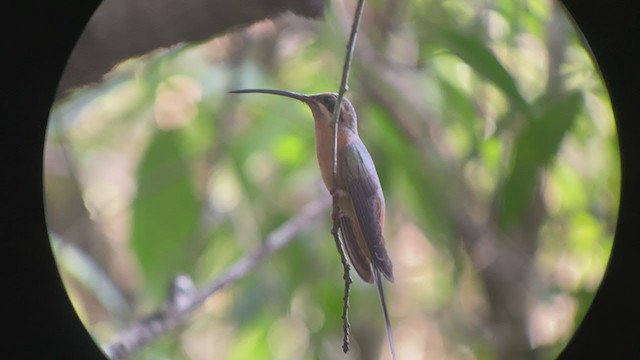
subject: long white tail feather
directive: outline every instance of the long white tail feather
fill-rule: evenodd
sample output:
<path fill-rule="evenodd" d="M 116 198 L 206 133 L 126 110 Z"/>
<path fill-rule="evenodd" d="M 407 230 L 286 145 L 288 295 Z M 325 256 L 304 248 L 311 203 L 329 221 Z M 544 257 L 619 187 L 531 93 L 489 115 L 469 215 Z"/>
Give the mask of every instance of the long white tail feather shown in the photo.
<path fill-rule="evenodd" d="M 388 340 L 392 357 L 395 360 L 396 358 L 394 342 L 392 331 L 391 324 L 388 314 L 382 283 L 382 275 L 379 270 L 374 268 L 374 275 L 379 297 L 383 312 Z"/>

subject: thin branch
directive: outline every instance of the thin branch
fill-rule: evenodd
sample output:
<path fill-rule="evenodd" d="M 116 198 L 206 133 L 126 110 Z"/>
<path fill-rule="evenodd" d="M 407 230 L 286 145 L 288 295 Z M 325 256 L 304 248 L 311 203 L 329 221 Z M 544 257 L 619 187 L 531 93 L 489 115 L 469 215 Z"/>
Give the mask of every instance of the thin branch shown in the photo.
<path fill-rule="evenodd" d="M 336 103 L 339 105 L 335 107 L 333 114 L 332 121 L 334 125 L 334 135 L 333 158 L 333 180 L 334 188 L 337 175 L 337 155 L 338 121 L 341 109 L 341 105 L 344 97 L 344 93 L 348 90 L 348 79 L 352 62 L 353 55 L 355 48 L 355 44 L 364 6 L 364 0 L 359 0 L 357 6 L 351 30 L 350 37 L 347 44 L 347 52 L 345 56 L 345 60 L 343 66 L 343 71 L 340 86 Z"/>
<path fill-rule="evenodd" d="M 340 256 L 344 271 L 343 278 L 345 282 L 345 286 L 343 298 L 343 312 L 341 317 L 343 321 L 343 353 L 348 353 L 350 341 L 349 336 L 350 324 L 348 318 L 349 303 L 350 287 L 352 283 L 352 280 L 349 274 L 350 266 L 346 259 L 344 247 L 338 235 L 339 223 L 337 219 L 334 219 L 331 232 L 333 236 L 338 252 Z M 337 202 L 334 199 L 334 214 L 337 214 L 336 206 Z"/>
<path fill-rule="evenodd" d="M 227 285 L 242 278 L 265 261 L 268 256 L 277 251 L 293 240 L 295 236 L 307 227 L 309 222 L 319 217 L 330 206 L 328 197 L 322 197 L 309 204 L 297 215 L 269 234 L 262 246 L 238 261 L 225 272 L 212 282 L 204 286 L 198 291 L 194 291 L 184 296 L 178 301 L 168 300 L 164 307 L 155 313 L 139 321 L 120 333 L 114 342 L 104 347 L 105 353 L 112 359 L 125 359 L 132 353 L 157 339 L 185 322 L 188 316 L 197 309 L 210 297 Z"/>
<path fill-rule="evenodd" d="M 338 234 L 339 222 L 339 212 L 336 193 L 337 187 L 337 155 L 339 118 L 344 94 L 348 88 L 348 79 L 353 57 L 358 30 L 362 16 L 364 5 L 364 0 L 359 0 L 356 9 L 349 39 L 347 45 L 347 52 L 345 56 L 341 81 L 335 108 L 333 112 L 332 123 L 334 125 L 333 142 L 332 184 L 332 188 L 333 204 L 332 208 L 333 226 L 331 232 L 334 238 L 335 243 L 340 256 L 344 271 L 343 278 L 345 282 L 345 286 L 343 300 L 343 311 L 342 315 L 343 323 L 343 352 L 347 353 L 349 349 L 349 334 L 350 324 L 348 320 L 349 298 L 350 288 L 352 281 L 349 274 L 350 268 L 345 255 L 344 247 Z"/>

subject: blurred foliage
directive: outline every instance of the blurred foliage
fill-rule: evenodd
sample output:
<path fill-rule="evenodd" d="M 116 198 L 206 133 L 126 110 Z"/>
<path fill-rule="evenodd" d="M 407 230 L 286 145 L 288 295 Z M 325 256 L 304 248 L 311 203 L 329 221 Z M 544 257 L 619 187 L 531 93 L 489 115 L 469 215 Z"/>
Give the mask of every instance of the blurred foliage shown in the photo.
<path fill-rule="evenodd" d="M 617 139 L 606 90 L 579 38 L 556 3 L 547 0 L 491 1 L 368 1 L 347 96 L 358 110 L 361 135 L 376 163 L 387 202 L 386 239 L 395 267 L 396 283 L 386 285 L 399 359 L 473 359 L 553 357 L 560 351 L 587 310 L 606 266 L 616 222 L 620 179 Z M 311 112 L 300 102 L 266 95 L 230 95 L 226 90 L 245 87 L 279 88 L 308 93 L 337 91 L 354 2 L 332 2 L 324 21 L 312 21 L 287 15 L 198 45 L 180 46 L 121 63 L 102 83 L 76 92 L 53 108 L 45 157 L 45 179 L 49 224 L 61 272 L 77 311 L 99 344 L 112 341 L 119 329 L 162 305 L 169 282 L 178 273 L 188 273 L 198 286 L 211 280 L 244 254 L 260 246 L 266 236 L 316 197 L 327 196 L 317 168 Z M 346 356 L 341 353 L 342 270 L 330 233 L 330 213 L 320 221 L 308 224 L 297 240 L 274 255 L 255 272 L 210 298 L 185 327 L 135 355 L 141 359 L 323 359 L 390 358 L 374 288 L 356 279 L 351 297 L 352 349 Z"/>

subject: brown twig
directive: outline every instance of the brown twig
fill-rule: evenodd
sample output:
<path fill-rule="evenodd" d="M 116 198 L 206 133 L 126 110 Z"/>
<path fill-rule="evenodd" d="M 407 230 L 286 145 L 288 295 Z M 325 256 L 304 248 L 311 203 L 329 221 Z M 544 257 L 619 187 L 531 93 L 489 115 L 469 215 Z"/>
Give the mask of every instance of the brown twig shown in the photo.
<path fill-rule="evenodd" d="M 340 256 L 344 271 L 343 277 L 345 284 L 343 299 L 343 311 L 342 315 L 343 325 L 343 353 L 348 353 L 350 341 L 349 338 L 349 334 L 350 324 L 348 318 L 349 302 L 350 288 L 352 281 L 349 274 L 350 266 L 347 261 L 342 243 L 338 235 L 339 223 L 337 219 L 334 219 L 331 232 L 333 236 Z M 334 211 L 336 211 L 336 201 L 334 201 Z"/>
<path fill-rule="evenodd" d="M 345 255 L 343 245 L 338 234 L 339 224 L 339 209 L 337 203 L 336 188 L 337 180 L 337 154 L 339 118 L 344 94 L 348 88 L 348 79 L 353 57 L 358 30 L 364 6 L 364 0 L 359 0 L 356 9 L 349 39 L 346 47 L 347 51 L 345 57 L 340 87 L 338 93 L 337 99 L 332 118 L 332 123 L 334 126 L 333 141 L 333 157 L 332 178 L 333 190 L 332 188 L 333 202 L 332 210 L 333 218 L 333 226 L 331 232 L 333 236 L 340 256 L 344 271 L 343 278 L 345 282 L 345 286 L 343 300 L 343 311 L 342 315 L 343 323 L 343 352 L 347 353 L 349 349 L 349 334 L 350 324 L 348 320 L 349 298 L 350 288 L 352 281 L 349 274 L 350 268 Z"/>
<path fill-rule="evenodd" d="M 332 121 L 334 125 L 334 135 L 333 158 L 333 175 L 334 187 L 337 174 L 337 145 L 338 121 L 341 109 L 341 105 L 344 97 L 344 93 L 348 90 L 348 79 L 352 62 L 357 34 L 361 19 L 364 5 L 364 0 L 359 0 L 357 6 L 352 25 L 350 36 L 347 45 L 347 52 L 345 56 L 345 62 L 344 60 L 341 82 L 336 103 L 339 105 L 335 107 L 333 114 Z"/>
<path fill-rule="evenodd" d="M 293 240 L 295 236 L 308 226 L 309 222 L 319 217 L 329 207 L 329 201 L 327 197 L 322 197 L 309 204 L 297 215 L 269 234 L 262 246 L 235 263 L 225 272 L 213 281 L 196 291 L 181 295 L 180 302 L 172 296 L 161 310 L 137 322 L 127 329 L 119 333 L 116 340 L 104 347 L 105 353 L 112 359 L 125 359 L 133 352 L 152 342 L 185 322 L 188 316 L 199 307 L 210 297 L 227 285 L 242 278 L 259 265 L 269 256 Z"/>

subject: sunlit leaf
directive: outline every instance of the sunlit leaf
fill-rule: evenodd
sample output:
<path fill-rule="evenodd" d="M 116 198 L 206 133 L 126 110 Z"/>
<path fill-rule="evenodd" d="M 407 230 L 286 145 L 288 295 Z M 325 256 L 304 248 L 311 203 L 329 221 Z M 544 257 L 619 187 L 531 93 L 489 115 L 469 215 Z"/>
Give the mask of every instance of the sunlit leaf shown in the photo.
<path fill-rule="evenodd" d="M 240 360 L 247 359 L 256 359 L 264 357 L 266 354 L 270 354 L 269 344 L 266 340 L 268 334 L 269 326 L 274 320 L 273 316 L 262 315 L 264 316 L 259 316 L 254 319 L 254 326 L 242 328 L 240 332 L 237 336 L 231 350 L 229 359 L 236 359 Z"/>
<path fill-rule="evenodd" d="M 497 87 L 529 118 L 532 114 L 531 109 L 519 90 L 515 80 L 490 49 L 478 38 L 459 31 L 454 31 L 444 28 L 440 28 L 434 33 L 434 37 L 442 41 L 449 50 L 474 69 L 477 73 L 493 83 Z"/>
<path fill-rule="evenodd" d="M 467 140 L 470 143 L 472 151 L 477 151 L 479 136 L 477 136 L 478 132 L 478 120 L 475 115 L 472 99 L 460 89 L 453 85 L 446 79 L 442 77 L 438 77 L 440 88 L 443 92 L 448 103 L 445 107 L 445 112 L 443 115 L 448 118 L 442 120 L 448 122 L 457 123 L 463 126 L 466 134 Z"/>
<path fill-rule="evenodd" d="M 284 164 L 290 166 L 294 166 L 300 164 L 304 159 L 304 154 L 306 146 L 302 142 L 301 137 L 290 135 L 284 135 L 275 141 L 273 152 L 277 159 Z"/>

